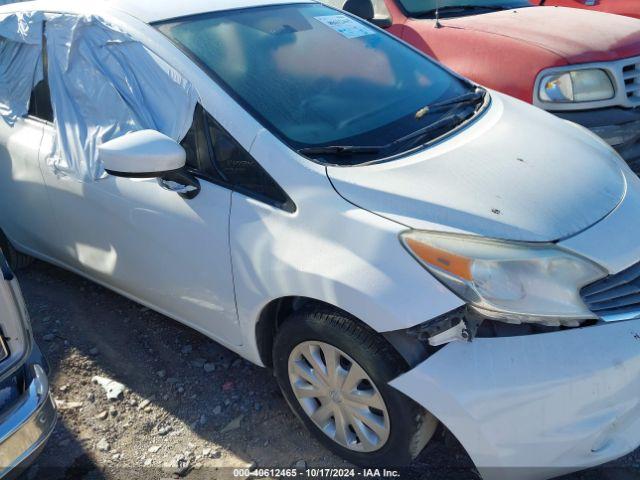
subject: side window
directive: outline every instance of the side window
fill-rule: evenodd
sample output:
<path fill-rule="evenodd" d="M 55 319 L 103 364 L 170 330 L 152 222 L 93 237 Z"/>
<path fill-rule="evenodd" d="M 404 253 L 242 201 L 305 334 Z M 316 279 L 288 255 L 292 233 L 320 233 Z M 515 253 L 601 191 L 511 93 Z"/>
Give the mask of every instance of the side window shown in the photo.
<path fill-rule="evenodd" d="M 186 153 L 186 164 L 187 168 L 198 169 L 199 163 L 197 156 L 197 146 L 196 135 L 197 135 L 195 118 L 193 124 L 180 144 L 184 149 Z"/>
<path fill-rule="evenodd" d="M 222 185 L 226 187 L 291 212 L 295 210 L 295 205 L 282 189 L 256 161 L 249 153 L 245 150 L 198 104 L 195 112 L 192 126 L 181 143 L 187 154 L 186 165 L 189 171 L 205 179 Z"/>
<path fill-rule="evenodd" d="M 207 129 L 206 131 L 211 145 L 214 165 L 221 176 L 236 190 L 242 193 L 273 204 L 287 211 L 295 211 L 295 206 L 292 201 L 283 190 L 249 153 L 227 132 L 210 116 L 206 114 Z"/>
<path fill-rule="evenodd" d="M 37 84 L 33 90 L 30 99 L 28 115 L 50 122 L 53 122 L 53 112 L 48 82 L 45 78 Z"/>
<path fill-rule="evenodd" d="M 34 88 L 32 91 L 29 106 L 28 115 L 50 122 L 53 122 L 53 112 L 50 92 L 47 74 L 47 66 L 46 43 L 43 42 L 43 57 L 42 55 L 44 77 Z"/>
<path fill-rule="evenodd" d="M 215 181 L 223 180 L 215 170 L 211 161 L 210 150 L 204 128 L 204 111 L 199 104 L 195 111 L 192 126 L 181 143 L 186 152 L 186 167 L 194 173 L 208 177 Z"/>

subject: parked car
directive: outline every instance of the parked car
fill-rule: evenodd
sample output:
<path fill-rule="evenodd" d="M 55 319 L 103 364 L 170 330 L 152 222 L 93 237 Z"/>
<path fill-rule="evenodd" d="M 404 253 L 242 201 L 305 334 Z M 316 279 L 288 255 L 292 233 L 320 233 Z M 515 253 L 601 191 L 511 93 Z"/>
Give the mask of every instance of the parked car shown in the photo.
<path fill-rule="evenodd" d="M 525 0 L 328 0 L 327 4 L 350 11 L 384 28 L 459 73 L 482 85 L 513 96 L 551 112 L 562 118 L 585 126 L 603 138 L 621 154 L 637 174 L 640 170 L 640 26 L 637 20 L 566 8 L 545 9 L 533 7 Z"/>
<path fill-rule="evenodd" d="M 531 4 L 543 6 L 558 6 L 584 9 L 601 12 L 627 16 L 640 19 L 640 4 L 635 0 L 531 0 Z"/>
<path fill-rule="evenodd" d="M 49 394 L 47 375 L 47 364 L 33 339 L 29 321 L 18 284 L 1 251 L 0 252 L 0 441 L 0 478 L 14 477 L 25 469 L 43 448 L 55 425 L 56 419 L 55 407 Z"/>
<path fill-rule="evenodd" d="M 0 14 L 25 10 L 97 16 L 146 46 L 195 87 L 200 99 L 192 126 L 181 145 L 157 130 L 138 130 L 99 145 L 99 158 L 109 175 L 94 181 L 78 181 L 59 174 L 51 165 L 56 135 L 45 78 L 34 90 L 35 108 L 12 126 L 0 121 L 0 205 L 0 223 L 13 259 L 25 253 L 77 273 L 190 326 L 255 363 L 272 368 L 288 405 L 324 446 L 358 465 L 392 466 L 410 462 L 425 446 L 440 421 L 457 437 L 486 478 L 543 478 L 603 463 L 632 451 L 640 444 L 640 348 L 640 293 L 634 282 L 640 273 L 640 180 L 608 145 L 587 130 L 498 92 L 479 87 L 393 37 L 354 16 L 315 2 L 260 0 L 189 1 L 117 0 L 102 4 L 50 0 L 2 7 Z"/>

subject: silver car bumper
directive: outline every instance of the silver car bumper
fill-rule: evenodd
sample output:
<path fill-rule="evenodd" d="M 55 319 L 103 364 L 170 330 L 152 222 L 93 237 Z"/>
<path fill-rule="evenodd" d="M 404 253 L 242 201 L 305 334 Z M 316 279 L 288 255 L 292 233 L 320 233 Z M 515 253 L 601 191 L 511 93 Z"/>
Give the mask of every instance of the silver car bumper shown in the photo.
<path fill-rule="evenodd" d="M 26 390 L 15 406 L 0 416 L 0 478 L 4 478 L 10 474 L 17 473 L 30 462 L 43 446 L 54 429 L 57 417 L 53 402 L 50 396 L 47 376 L 41 366 L 36 364 L 29 367 L 32 371 L 32 379 Z"/>

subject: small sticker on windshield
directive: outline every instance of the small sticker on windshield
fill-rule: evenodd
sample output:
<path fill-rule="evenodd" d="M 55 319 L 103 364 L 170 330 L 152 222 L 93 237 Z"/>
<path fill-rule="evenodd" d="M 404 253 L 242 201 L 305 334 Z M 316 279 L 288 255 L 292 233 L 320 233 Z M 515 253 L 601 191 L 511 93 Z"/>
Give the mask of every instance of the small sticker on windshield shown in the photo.
<path fill-rule="evenodd" d="M 326 25 L 345 37 L 351 39 L 373 34 L 374 30 L 369 28 L 362 24 L 347 16 L 338 14 L 340 15 L 333 15 L 313 17 L 317 20 Z"/>

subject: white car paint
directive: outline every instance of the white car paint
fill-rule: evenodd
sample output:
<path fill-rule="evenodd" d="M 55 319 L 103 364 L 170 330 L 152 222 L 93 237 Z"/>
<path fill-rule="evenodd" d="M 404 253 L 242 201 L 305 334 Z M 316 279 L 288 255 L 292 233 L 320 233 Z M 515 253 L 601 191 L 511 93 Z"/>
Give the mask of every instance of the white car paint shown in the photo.
<path fill-rule="evenodd" d="M 430 230 L 452 229 L 469 234 L 513 240 L 548 242 L 572 236 L 591 226 L 613 210 L 624 196 L 626 188 L 617 155 L 565 122 L 556 122 L 551 129 L 545 112 L 529 108 L 524 102 L 492 92 L 493 106 L 473 127 L 465 129 L 453 139 L 408 157 L 375 165 L 351 168 L 329 167 L 328 174 L 338 192 L 353 203 L 415 229 Z M 531 142 L 543 138 L 544 142 Z"/>
<path fill-rule="evenodd" d="M 202 106 L 232 134 L 236 141 L 253 154 L 294 201 L 298 211 L 290 214 L 204 181 L 203 192 L 193 200 L 209 210 L 190 219 L 187 212 L 192 208 L 174 193 L 162 190 L 155 179 L 133 179 L 109 177 L 100 182 L 86 183 L 58 175 L 48 167 L 55 143 L 55 132 L 51 125 L 45 125 L 40 157 L 40 169 L 47 185 L 51 212 L 64 219 L 65 228 L 49 228 L 48 233 L 58 237 L 46 247 L 51 253 L 45 254 L 28 242 L 15 242 L 24 252 L 72 270 L 198 330 L 258 364 L 262 363 L 256 343 L 255 326 L 261 311 L 271 300 L 290 295 L 300 295 L 334 304 L 360 318 L 379 331 L 396 330 L 418 324 L 460 306 L 463 302 L 422 269 L 399 245 L 397 235 L 405 227 L 393 222 L 384 222 L 390 229 L 383 235 L 389 249 L 380 250 L 381 239 L 376 235 L 363 235 L 357 223 L 349 223 L 349 230 L 340 229 L 345 235 L 344 252 L 375 252 L 379 257 L 360 260 L 369 276 L 355 276 L 350 268 L 335 270 L 335 252 L 316 248 L 287 248 L 288 252 L 302 255 L 302 259 L 288 259 L 287 277 L 277 263 L 247 274 L 237 266 L 256 251 L 255 239 L 265 236 L 264 224 L 260 234 L 247 229 L 245 250 L 238 250 L 233 254 L 234 276 L 232 280 L 227 228 L 232 194 L 235 207 L 244 201 L 252 205 L 252 211 L 231 216 L 231 227 L 237 220 L 247 227 L 258 212 L 268 211 L 270 221 L 286 219 L 287 223 L 280 223 L 279 248 L 300 245 L 301 238 L 289 237 L 291 225 L 303 232 L 315 231 L 317 239 L 334 245 L 334 218 L 318 224 L 315 213 L 320 207 L 313 194 L 316 190 L 341 205 L 344 210 L 368 217 L 370 223 L 383 220 L 357 208 L 337 196 L 326 175 L 326 169 L 297 155 L 266 130 L 164 36 L 144 23 L 104 4 L 90 6 L 64 1 L 46 3 L 46 8 L 36 2 L 22 3 L 20 8 L 104 15 L 114 24 L 124 29 L 185 76 L 200 94 Z M 269 286 L 256 297 L 234 303 L 233 282 L 239 297 L 255 292 L 258 285 Z M 438 292 L 433 298 L 423 297 L 419 302 L 409 294 L 412 288 Z M 360 280 L 374 275 L 385 279 L 378 290 Z M 404 282 L 391 281 L 387 273 L 395 269 Z M 186 223 L 172 223 L 170 229 L 165 220 L 173 215 Z M 364 292 L 361 296 L 354 295 L 353 283 Z M 15 202 L 18 198 L 3 198 L 0 191 L 0 202 Z M 148 225 L 140 231 L 140 218 L 146 219 Z M 327 252 L 328 261 L 321 261 L 320 252 Z M 0 13 L 12 10 L 10 5 L 0 8 Z M 292 243 L 282 242 L 285 233 Z M 232 234 L 230 242 L 241 240 Z M 310 274 L 296 280 L 308 269 Z M 78 198 L 82 198 L 82 208 L 78 208 Z M 141 244 L 146 256 L 140 257 Z M 203 11 L 213 10 L 203 4 Z M 180 248 L 188 241 L 190 248 Z M 152 277 L 158 284 L 148 283 Z M 5 232 L 13 240 L 12 232 Z"/>
<path fill-rule="evenodd" d="M 607 462 L 637 447 L 640 426 L 640 319 L 560 332 L 523 336 L 474 340 L 470 343 L 450 343 L 416 368 L 394 380 L 391 384 L 430 410 L 437 418 L 448 418 L 447 427 L 462 443 L 485 479 L 508 480 L 531 480 L 547 478 Z"/>
<path fill-rule="evenodd" d="M 57 218 L 59 227 L 49 231 L 50 243 L 55 244 L 54 253 L 43 258 L 48 261 L 68 268 L 196 329 L 231 347 L 243 344 L 236 311 L 228 233 L 231 191 L 212 183 L 203 182 L 200 194 L 192 201 L 186 202 L 174 192 L 164 190 L 154 178 L 123 178 L 110 176 L 98 182 L 81 182 L 55 173 L 47 165 L 49 156 L 53 154 L 55 131 L 47 124 L 40 165 L 47 189 L 50 213 Z M 36 256 L 44 256 L 28 245 L 18 244 Z"/>
<path fill-rule="evenodd" d="M 469 344 L 451 343 L 410 372 L 390 383 L 426 407 L 437 417 L 451 419 L 447 426 L 466 448 L 485 479 L 520 480 L 547 478 L 609 461 L 637 448 L 640 428 L 640 321 L 631 321 L 540 335 L 476 340 Z M 628 189 L 623 202 L 603 220 L 581 234 L 560 242 L 561 246 L 595 260 L 612 272 L 621 271 L 636 263 L 639 256 L 637 212 L 640 208 L 640 179 L 623 166 Z"/>
<path fill-rule="evenodd" d="M 18 121 L 13 128 L 0 120 L 0 135 L 2 139 L 3 157 L 4 161 L 0 161 L 0 178 L 13 180 L 9 182 L 4 182 L 0 191 L 0 199 L 4 205 L 14 205 L 14 210 L 11 216 L 2 215 L 3 228 L 12 231 L 12 241 L 22 245 L 28 245 L 34 250 L 47 254 L 51 254 L 50 234 L 56 227 L 49 208 L 47 192 L 41 187 L 43 182 L 38 160 L 40 144 L 43 136 L 43 124 L 37 120 L 27 119 L 23 121 Z M 29 218 L 29 223 L 21 220 L 25 218 Z M 6 161 L 7 157 L 11 158 L 11 162 Z"/>
<path fill-rule="evenodd" d="M 640 238 L 640 224 L 637 220 L 640 209 L 640 179 L 627 168 L 625 175 L 627 186 L 627 191 L 623 201 L 619 204 L 617 208 L 598 223 L 581 234 L 562 241 L 560 245 L 593 260 L 611 272 L 618 272 L 624 270 L 637 262 L 640 257 L 640 242 L 636 239 Z"/>
<path fill-rule="evenodd" d="M 153 1 L 94 3 L 51 0 L 4 6 L 0 12 L 33 9 L 102 15 L 121 27 L 184 75 L 200 94 L 203 107 L 270 173 L 298 207 L 289 213 L 206 181 L 199 195 L 189 202 L 161 188 L 155 179 L 110 178 L 86 184 L 56 174 L 49 166 L 55 136 L 52 125 L 25 118 L 12 129 L 0 122 L 0 203 L 13 206 L 0 212 L 0 224 L 20 250 L 72 270 L 193 327 L 254 362 L 261 364 L 255 329 L 262 310 L 273 300 L 287 296 L 311 297 L 342 308 L 381 333 L 408 328 L 462 306 L 464 302 L 423 269 L 402 247 L 398 237 L 408 226 L 532 241 L 567 238 L 561 243 L 615 273 L 640 260 L 637 241 L 640 186 L 623 162 L 598 140 L 566 127 L 562 121 L 493 92 L 491 105 L 483 117 L 441 144 L 390 164 L 344 170 L 323 167 L 296 154 L 264 128 L 170 42 L 146 22 L 233 7 L 279 3 L 271 0 L 225 0 L 214 5 L 206 0 L 179 3 Z M 451 343 L 391 384 L 430 410 L 457 435 L 479 467 L 490 477 L 490 467 L 524 467 L 518 474 L 548 477 L 564 468 L 579 469 L 625 454 L 640 444 L 638 413 L 640 351 L 633 334 L 637 320 L 548 334 Z M 536 191 L 515 168 L 527 168 L 527 159 L 535 159 L 547 168 L 528 178 L 540 189 Z M 457 167 L 445 191 L 428 175 L 436 169 L 443 179 L 449 162 Z M 464 171 L 458 156 L 488 167 Z M 524 159 L 524 165 L 502 168 L 509 155 Z M 385 191 L 399 198 L 388 204 L 380 200 Z M 483 200 L 493 187 L 497 206 Z M 431 207 L 446 207 L 446 214 L 432 216 Z M 505 214 L 492 221 L 491 207 Z"/>
<path fill-rule="evenodd" d="M 99 146 L 99 158 L 106 171 L 136 173 L 163 172 L 184 168 L 186 159 L 186 152 L 170 138 L 160 132 L 152 130 L 141 130 L 114 139 Z M 148 170 L 151 163 L 152 170 Z"/>
<path fill-rule="evenodd" d="M 367 318 L 366 323 L 379 332 L 407 328 L 454 309 L 462 304 L 448 289 L 431 277 L 402 249 L 397 248 L 399 234 L 405 227 L 356 207 L 335 194 L 321 166 L 300 158 L 296 153 L 282 148 L 281 143 L 264 129 L 257 137 L 251 152 L 282 186 L 296 203 L 298 208 L 295 214 L 288 214 L 241 195 L 234 194 L 231 219 L 231 239 L 239 316 L 250 343 L 254 340 L 251 333 L 257 317 L 268 299 L 297 295 L 322 300 L 341 307 L 359 318 Z M 421 298 L 415 298 L 415 291 L 435 293 Z"/>

